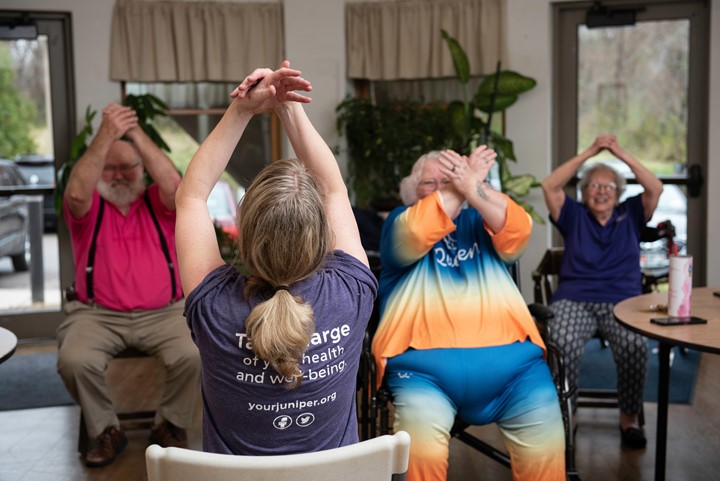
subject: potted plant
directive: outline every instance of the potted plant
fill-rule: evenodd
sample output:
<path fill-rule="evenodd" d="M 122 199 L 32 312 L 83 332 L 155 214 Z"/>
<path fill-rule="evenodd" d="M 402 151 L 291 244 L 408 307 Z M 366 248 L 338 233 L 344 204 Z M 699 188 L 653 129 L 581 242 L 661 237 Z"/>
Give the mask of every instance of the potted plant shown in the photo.
<path fill-rule="evenodd" d="M 465 88 L 465 99 L 451 102 L 448 107 L 453 134 L 452 144 L 463 153 L 467 153 L 479 145 L 485 144 L 493 148 L 497 153 L 497 160 L 501 190 L 519 204 L 537 221 L 544 224 L 544 220 L 524 198 L 529 194 L 531 188 L 540 187 L 540 182 L 531 174 L 512 175 L 507 161 L 517 161 L 512 140 L 508 139 L 494 128 L 493 115 L 501 113 L 516 102 L 519 95 L 535 87 L 537 81 L 513 71 L 501 71 L 499 62 L 495 73 L 484 78 L 472 98 L 468 98 L 466 87 L 470 79 L 470 68 L 466 54 L 457 41 L 443 30 L 442 35 L 450 50 L 456 75 L 459 81 Z"/>
<path fill-rule="evenodd" d="M 457 79 L 464 87 L 464 99 L 444 104 L 424 104 L 409 102 L 397 102 L 390 104 L 373 104 L 369 99 L 347 98 L 336 108 L 338 132 L 346 137 L 349 155 L 350 186 L 355 195 L 355 204 L 362 208 L 378 203 L 395 205 L 399 203 L 397 190 L 400 180 L 409 173 L 414 162 L 421 154 L 430 150 L 450 148 L 467 155 L 476 145 L 487 144 L 496 150 L 501 190 L 521 205 L 540 223 L 545 221 L 524 198 L 531 189 L 540 185 L 539 181 L 530 174 L 512 175 L 507 161 L 516 161 L 513 143 L 496 128 L 497 116 L 517 101 L 519 95 L 537 85 L 535 80 L 512 71 L 502 71 L 498 68 L 495 73 L 484 78 L 477 90 L 471 97 L 467 91 L 470 74 L 469 62 L 464 51 L 456 40 L 443 31 L 443 36 L 451 52 Z"/>
<path fill-rule="evenodd" d="M 422 104 L 418 102 L 398 102 L 390 104 L 373 104 L 369 99 L 348 97 L 336 107 L 338 131 L 346 136 L 349 154 L 350 187 L 355 196 L 355 205 L 363 209 L 371 207 L 379 211 L 386 211 L 399 204 L 398 186 L 401 179 L 409 173 L 412 166 L 419 156 L 429 150 L 445 148 L 448 137 L 451 133 L 448 112 L 445 106 L 438 104 Z"/>

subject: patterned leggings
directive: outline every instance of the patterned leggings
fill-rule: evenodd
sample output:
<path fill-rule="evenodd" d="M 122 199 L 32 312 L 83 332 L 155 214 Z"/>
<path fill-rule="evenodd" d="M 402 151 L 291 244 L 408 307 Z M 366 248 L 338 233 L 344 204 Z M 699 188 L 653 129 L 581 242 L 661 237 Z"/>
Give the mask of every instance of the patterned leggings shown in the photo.
<path fill-rule="evenodd" d="M 607 303 L 579 302 L 566 300 L 561 300 L 551 304 L 550 307 L 555 316 L 549 321 L 549 338 L 561 351 L 566 367 L 570 388 L 577 387 L 580 362 L 587 342 L 598 332 L 610 345 L 617 370 L 618 388 L 618 401 L 621 412 L 628 414 L 637 414 L 641 411 L 648 356 L 646 338 L 623 327 L 616 321 L 612 312 L 613 304 Z M 572 401 L 574 410 L 576 406 L 577 390 Z"/>
<path fill-rule="evenodd" d="M 450 434 L 456 415 L 468 424 L 479 425 L 497 423 L 511 458 L 513 479 L 527 481 L 565 481 L 564 447 L 565 443 L 563 423 L 556 391 L 541 348 L 527 341 L 500 346 L 479 348 L 454 348 L 419 350 L 409 350 L 388 360 L 385 381 L 392 393 L 395 410 L 394 430 L 406 430 L 411 436 L 410 459 L 407 480 L 412 481 L 445 481 L 447 476 Z"/>

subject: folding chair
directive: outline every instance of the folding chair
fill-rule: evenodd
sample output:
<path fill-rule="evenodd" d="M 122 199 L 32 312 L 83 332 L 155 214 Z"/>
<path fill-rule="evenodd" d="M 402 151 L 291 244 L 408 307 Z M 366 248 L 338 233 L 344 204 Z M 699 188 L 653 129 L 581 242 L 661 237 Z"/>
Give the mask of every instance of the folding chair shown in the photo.
<path fill-rule="evenodd" d="M 179 448 L 163 448 L 157 445 L 150 445 L 146 451 L 148 481 L 305 481 L 401 481 L 405 480 L 408 465 L 410 438 L 406 432 L 401 431 L 391 436 L 382 436 L 355 444 L 329 450 L 299 454 L 268 456 L 241 456 L 202 452 Z"/>

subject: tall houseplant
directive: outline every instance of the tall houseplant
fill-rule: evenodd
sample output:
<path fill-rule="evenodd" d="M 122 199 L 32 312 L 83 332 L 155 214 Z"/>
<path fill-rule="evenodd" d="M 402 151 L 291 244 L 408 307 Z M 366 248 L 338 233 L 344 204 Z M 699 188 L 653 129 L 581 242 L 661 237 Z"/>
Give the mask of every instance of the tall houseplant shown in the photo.
<path fill-rule="evenodd" d="M 463 85 L 464 99 L 451 102 L 448 106 L 448 110 L 452 129 L 452 144 L 456 150 L 467 153 L 478 145 L 487 144 L 497 152 L 497 162 L 499 169 L 499 178 L 501 190 L 519 204 L 538 222 L 545 223 L 544 219 L 537 212 L 524 198 L 528 195 L 531 189 L 539 186 L 540 182 L 531 174 L 512 175 L 507 161 L 517 162 L 512 141 L 494 128 L 493 115 L 501 113 L 516 102 L 521 94 L 535 87 L 537 81 L 513 71 L 501 71 L 499 62 L 495 73 L 485 77 L 472 97 L 468 97 L 467 86 L 470 79 L 470 68 L 468 59 L 463 49 L 456 40 L 443 30 L 442 35 L 450 50 L 457 79 Z"/>
<path fill-rule="evenodd" d="M 422 104 L 418 102 L 397 102 L 390 104 L 374 104 L 369 99 L 348 97 L 336 107 L 338 132 L 345 134 L 349 153 L 349 182 L 355 197 L 355 205 L 362 208 L 373 207 L 378 210 L 388 210 L 399 204 L 398 186 L 401 179 L 409 173 L 412 166 L 419 156 L 430 150 L 445 148 L 451 132 L 447 108 L 438 104 Z"/>
<path fill-rule="evenodd" d="M 541 185 L 531 174 L 512 175 L 507 161 L 516 161 L 513 142 L 495 128 L 493 118 L 515 103 L 520 95 L 536 86 L 535 80 L 515 72 L 498 70 L 493 74 L 485 77 L 474 94 L 469 94 L 467 85 L 470 79 L 469 63 L 465 52 L 455 39 L 442 30 L 443 37 L 450 49 L 457 78 L 463 87 L 464 98 L 445 104 L 422 104 L 418 102 L 399 102 L 375 104 L 368 99 L 348 97 L 336 107 L 339 134 L 346 136 L 349 154 L 350 186 L 356 197 L 355 204 L 363 208 L 382 200 L 384 204 L 398 205 L 398 186 L 401 179 L 409 173 L 414 162 L 421 154 L 430 150 L 450 148 L 467 155 L 476 145 L 487 144 L 496 150 L 501 190 L 512 198 L 540 223 L 545 221 L 524 198 L 532 188 Z"/>

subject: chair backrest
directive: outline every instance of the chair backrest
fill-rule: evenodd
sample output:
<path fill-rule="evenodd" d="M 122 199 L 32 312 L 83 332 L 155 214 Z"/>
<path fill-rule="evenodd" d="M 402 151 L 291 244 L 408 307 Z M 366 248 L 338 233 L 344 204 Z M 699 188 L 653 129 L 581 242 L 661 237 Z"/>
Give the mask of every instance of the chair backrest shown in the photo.
<path fill-rule="evenodd" d="M 534 284 L 534 302 L 539 304 L 548 305 L 554 291 L 557 287 L 559 273 L 564 251 L 564 247 L 551 247 L 545 253 L 539 264 L 532 273 Z M 668 255 L 678 254 L 678 248 L 674 240 L 675 229 L 670 219 L 660 223 L 655 227 L 645 226 L 641 232 L 640 242 L 653 242 L 661 239 L 665 240 L 664 252 Z M 643 292 L 651 292 L 658 283 L 667 280 L 668 268 L 642 272 L 642 280 Z"/>
<path fill-rule="evenodd" d="M 164 448 L 157 445 L 150 445 L 146 451 L 146 462 L 149 481 L 337 481 L 401 481 L 405 480 L 408 464 L 410 438 L 408 433 L 400 431 L 391 436 L 386 435 L 351 445 L 324 451 L 299 454 L 271 456 L 239 456 L 204 452 L 172 447 Z"/>
<path fill-rule="evenodd" d="M 541 261 L 532 273 L 532 277 L 534 282 L 534 302 L 539 304 L 548 305 L 553 292 L 557 286 L 559 272 L 564 252 L 564 247 L 551 247 L 545 253 Z"/>

